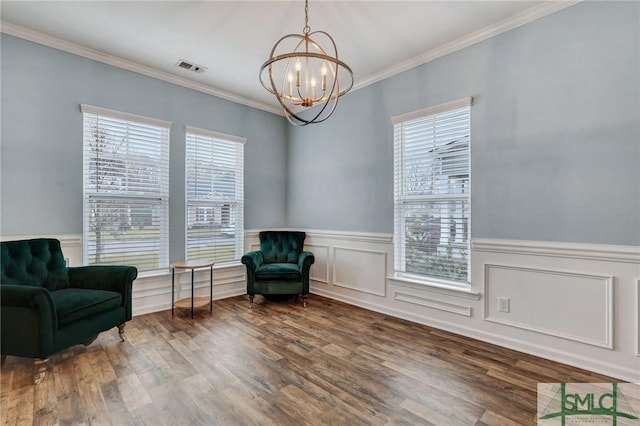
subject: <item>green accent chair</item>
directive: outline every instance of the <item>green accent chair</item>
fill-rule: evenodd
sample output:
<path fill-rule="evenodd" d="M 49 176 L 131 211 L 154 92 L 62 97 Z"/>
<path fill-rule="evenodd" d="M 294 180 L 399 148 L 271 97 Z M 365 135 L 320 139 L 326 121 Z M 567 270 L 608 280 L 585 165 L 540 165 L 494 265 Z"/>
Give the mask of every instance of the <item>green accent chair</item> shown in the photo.
<path fill-rule="evenodd" d="M 248 252 L 241 259 L 242 263 L 246 265 L 247 273 L 247 291 L 250 301 L 250 308 L 252 308 L 255 294 L 268 295 L 302 295 L 303 307 L 306 307 L 306 301 L 309 291 L 309 274 L 311 265 L 315 262 L 314 256 L 311 252 L 303 250 L 306 233 L 298 231 L 263 231 L 259 233 L 260 250 Z"/>
<path fill-rule="evenodd" d="M 117 326 L 120 337 L 124 342 L 124 325 L 132 316 L 132 284 L 137 275 L 137 268 L 129 266 L 91 266 L 67 268 L 59 240 L 42 238 L 27 240 L 1 242 L 0 311 L 1 328 L 0 347 L 3 364 L 8 355 L 35 359 L 36 370 L 35 383 L 40 383 L 44 377 L 50 355 L 77 344 L 88 345 L 96 339 L 99 333 Z"/>

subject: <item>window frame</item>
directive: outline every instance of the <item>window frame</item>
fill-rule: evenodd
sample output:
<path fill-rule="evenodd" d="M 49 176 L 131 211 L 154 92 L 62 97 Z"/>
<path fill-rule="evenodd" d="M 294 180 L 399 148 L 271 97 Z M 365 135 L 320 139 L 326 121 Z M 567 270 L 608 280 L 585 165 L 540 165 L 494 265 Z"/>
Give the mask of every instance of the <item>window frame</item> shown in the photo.
<path fill-rule="evenodd" d="M 234 223 L 234 258 L 229 260 L 219 260 L 211 258 L 218 266 L 230 266 L 239 264 L 241 257 L 244 253 L 244 183 L 245 179 L 244 166 L 245 157 L 244 149 L 247 139 L 243 137 L 191 126 L 185 126 L 185 221 L 184 225 L 185 229 L 184 250 L 185 259 L 203 258 L 198 256 L 194 257 L 189 257 L 189 248 L 190 206 L 212 210 L 215 217 L 215 210 L 220 201 L 213 201 L 209 203 L 196 197 L 190 197 L 189 186 L 190 165 L 189 164 L 190 136 L 208 139 L 213 145 L 217 141 L 225 143 L 239 144 L 240 149 L 236 148 L 235 155 L 240 157 L 236 159 L 240 166 L 235 168 L 234 193 L 240 196 L 226 202 L 221 208 L 220 217 L 222 222 L 224 206 L 228 206 L 228 221 Z M 240 171 L 240 181 L 236 178 Z M 235 209 L 235 214 L 230 213 Z M 206 227 L 202 229 L 213 229 Z M 216 149 L 212 146 L 211 150 Z"/>
<path fill-rule="evenodd" d="M 140 271 L 139 276 L 156 273 L 169 267 L 169 175 L 170 153 L 170 136 L 171 122 L 90 105 L 81 104 L 80 109 L 83 116 L 83 133 L 82 137 L 83 151 L 83 265 L 108 265 L 113 263 L 100 263 L 90 262 L 90 226 L 91 220 L 90 205 L 93 200 L 121 202 L 130 206 L 138 203 L 145 205 L 155 202 L 159 205 L 158 224 L 159 237 L 152 241 L 157 241 L 158 251 L 158 266 L 148 269 L 143 269 L 134 264 Z M 155 127 L 154 131 L 159 133 L 158 141 L 162 144 L 159 148 L 160 154 L 159 162 L 153 164 L 158 166 L 160 171 L 158 186 L 161 191 L 155 192 L 135 191 L 128 187 L 123 193 L 105 192 L 101 191 L 97 183 L 95 188 L 91 188 L 91 164 L 95 164 L 96 171 L 99 165 L 88 156 L 89 143 L 95 140 L 87 137 L 90 124 L 89 119 L 97 122 L 102 119 L 107 121 L 114 120 L 126 123 L 126 128 L 135 127 Z M 129 206 L 129 222 L 133 219 Z M 129 166 L 131 162 L 126 162 L 125 167 Z M 126 244 L 122 243 L 123 251 Z M 122 264 L 127 262 L 116 262 Z"/>
<path fill-rule="evenodd" d="M 394 154 L 393 171 L 394 203 L 394 274 L 393 278 L 409 282 L 459 291 L 470 291 L 471 287 L 471 107 L 473 103 L 472 96 L 454 101 L 392 117 L 393 131 L 393 150 Z M 406 182 L 404 171 L 406 164 L 404 156 L 404 141 L 403 124 L 414 120 L 425 119 L 431 117 L 435 120 L 438 115 L 458 110 L 464 108 L 468 109 L 468 129 L 467 127 L 468 146 L 466 154 L 468 159 L 467 178 L 465 186 L 468 190 L 457 193 L 447 193 L 436 195 L 406 195 Z M 421 202 L 426 204 L 462 201 L 463 216 L 466 211 L 466 221 L 461 224 L 465 230 L 466 240 L 462 249 L 466 251 L 466 280 L 459 280 L 447 277 L 406 271 L 406 212 L 404 208 L 407 202 Z M 438 247 L 443 243 L 439 242 Z"/>

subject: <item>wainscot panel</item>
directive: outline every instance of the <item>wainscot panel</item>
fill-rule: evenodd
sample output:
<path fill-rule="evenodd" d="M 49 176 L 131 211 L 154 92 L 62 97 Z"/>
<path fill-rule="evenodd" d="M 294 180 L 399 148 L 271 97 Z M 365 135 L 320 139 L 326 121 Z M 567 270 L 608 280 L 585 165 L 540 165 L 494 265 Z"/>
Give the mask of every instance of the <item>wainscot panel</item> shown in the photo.
<path fill-rule="evenodd" d="M 328 284 L 329 282 L 329 246 L 321 244 L 313 244 L 305 243 L 305 250 L 310 251 L 314 254 L 315 262 L 311 267 L 310 272 L 310 280 L 315 281 L 313 282 Z"/>
<path fill-rule="evenodd" d="M 386 294 L 386 253 L 383 251 L 368 250 L 333 246 L 333 259 L 334 263 L 333 274 L 333 285 L 342 287 L 353 290 L 384 297 Z"/>
<path fill-rule="evenodd" d="M 613 277 L 572 273 L 564 271 L 533 269 L 503 265 L 495 265 L 485 264 L 484 314 L 486 320 L 527 330 L 612 349 L 613 311 Z M 506 301 L 506 309 L 500 309 L 500 299 Z M 570 308 L 572 315 L 565 315 Z"/>

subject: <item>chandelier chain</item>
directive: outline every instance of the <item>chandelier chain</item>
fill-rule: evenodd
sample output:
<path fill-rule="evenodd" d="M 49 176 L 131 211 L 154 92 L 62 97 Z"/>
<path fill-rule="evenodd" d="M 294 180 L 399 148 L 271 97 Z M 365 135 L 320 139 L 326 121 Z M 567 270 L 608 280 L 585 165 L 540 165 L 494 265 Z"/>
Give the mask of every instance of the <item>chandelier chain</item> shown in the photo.
<path fill-rule="evenodd" d="M 306 36 L 310 31 L 310 28 L 308 24 L 308 0 L 305 0 L 305 26 L 303 30 L 303 32 Z"/>

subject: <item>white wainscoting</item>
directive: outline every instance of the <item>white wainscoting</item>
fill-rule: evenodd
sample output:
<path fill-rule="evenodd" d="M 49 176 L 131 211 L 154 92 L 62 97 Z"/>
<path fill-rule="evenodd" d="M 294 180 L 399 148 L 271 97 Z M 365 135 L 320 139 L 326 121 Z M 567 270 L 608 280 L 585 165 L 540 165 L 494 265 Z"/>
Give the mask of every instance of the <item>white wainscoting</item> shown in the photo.
<path fill-rule="evenodd" d="M 509 266 L 485 264 L 484 296 L 484 318 L 489 321 L 562 338 L 612 349 L 613 315 L 613 277 L 572 273 L 564 271 L 536 269 Z M 499 308 L 499 298 L 509 299 L 509 312 L 501 312 Z M 565 315 L 570 308 L 572 315 Z"/>
<path fill-rule="evenodd" d="M 310 279 L 317 283 L 328 284 L 329 282 L 329 246 L 321 244 L 310 244 L 305 244 L 305 249 L 314 253 L 315 261 L 310 270 Z"/>
<path fill-rule="evenodd" d="M 418 305 L 433 309 L 440 310 L 465 316 L 470 317 L 472 313 L 472 307 L 463 303 L 447 302 L 431 297 L 427 296 L 423 290 L 414 286 L 408 286 L 398 282 L 397 281 L 394 296 L 395 300 Z"/>
<path fill-rule="evenodd" d="M 144 274 L 136 279 L 133 286 L 133 315 L 138 315 L 171 309 L 171 272 L 168 268 L 166 273 L 146 276 Z M 214 266 L 213 279 L 213 299 L 216 300 L 246 294 L 245 268 L 243 264 L 223 267 Z M 180 271 L 176 270 L 175 277 L 176 300 L 191 296 L 191 270 Z M 210 288 L 210 269 L 195 270 L 194 277 L 194 296 L 209 296 Z M 216 308 L 214 303 L 214 313 Z"/>
<path fill-rule="evenodd" d="M 438 328 L 629 381 L 640 382 L 640 282 L 640 247 L 482 239 L 472 241 L 471 290 L 463 291 L 425 285 L 396 277 L 393 273 L 393 239 L 391 234 L 356 233 L 307 230 L 306 249 L 315 253 L 316 260 L 311 273 L 311 292 L 365 308 Z M 498 297 L 509 297 L 510 313 L 497 312 Z M 247 232 L 247 248 L 257 242 L 257 231 Z M 314 309 L 311 301 L 307 309 Z"/>
<path fill-rule="evenodd" d="M 386 294 L 386 253 L 382 251 L 369 250 L 365 249 L 333 246 L 333 285 L 357 291 L 384 297 Z"/>

